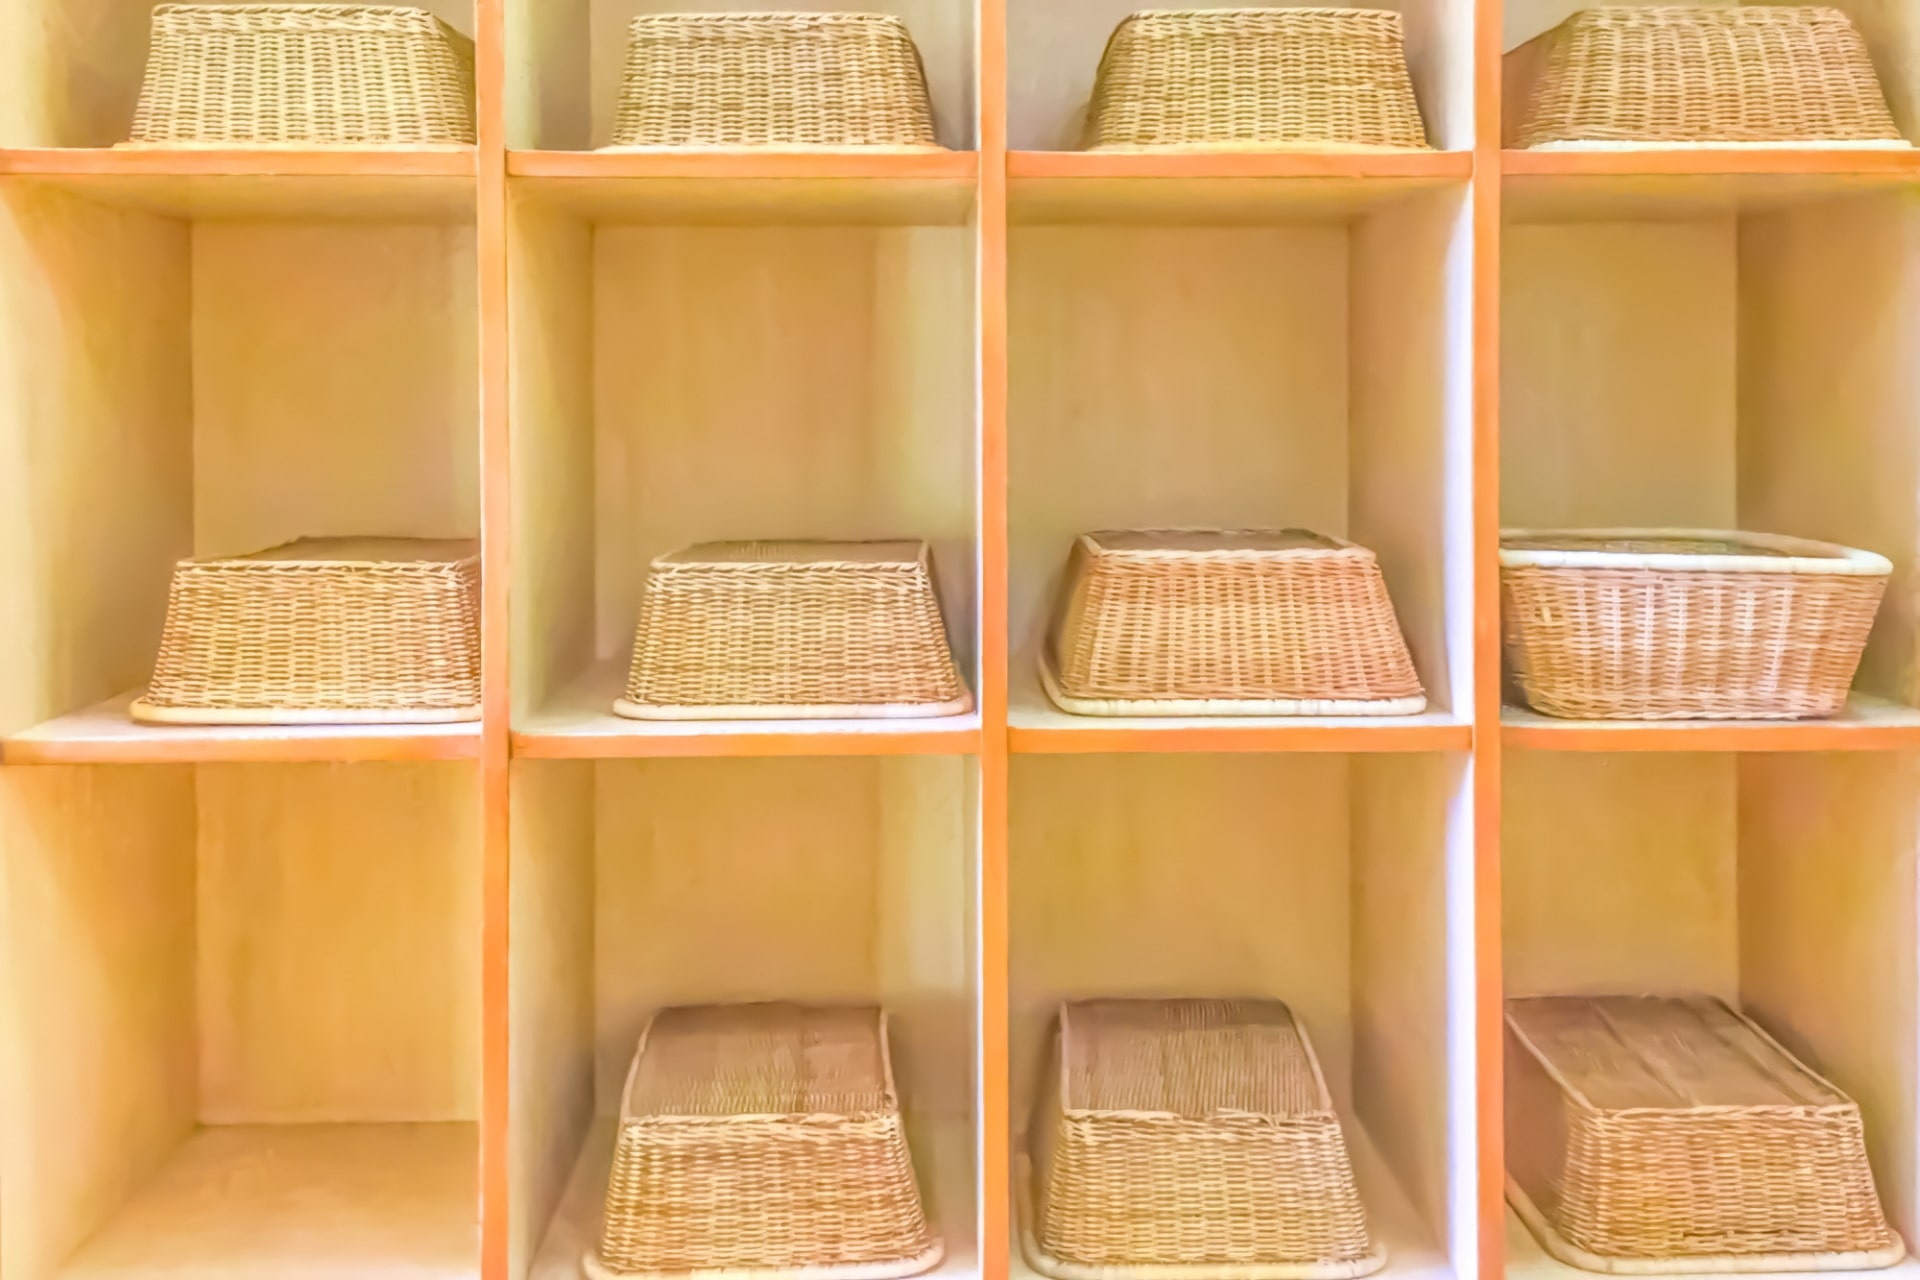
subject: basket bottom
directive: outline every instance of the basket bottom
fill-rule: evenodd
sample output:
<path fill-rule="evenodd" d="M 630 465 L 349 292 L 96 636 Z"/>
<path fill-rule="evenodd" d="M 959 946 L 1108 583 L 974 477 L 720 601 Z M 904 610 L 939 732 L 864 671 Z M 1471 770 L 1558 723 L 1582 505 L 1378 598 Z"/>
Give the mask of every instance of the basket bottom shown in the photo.
<path fill-rule="evenodd" d="M 668 155 L 689 153 L 724 154 L 745 152 L 756 154 L 834 154 L 839 153 L 925 155 L 944 154 L 949 149 L 933 144 L 842 144 L 779 143 L 775 144 L 670 144 L 610 145 L 596 148 L 595 153 L 614 154 Z"/>
<path fill-rule="evenodd" d="M 1376 1240 L 1367 1256 L 1350 1262 L 1328 1263 L 1151 1264 L 1115 1266 L 1096 1266 L 1060 1260 L 1044 1251 L 1033 1231 L 1033 1195 L 1031 1161 L 1024 1153 L 1018 1158 L 1016 1203 L 1022 1252 L 1033 1270 L 1054 1280 L 1353 1280 L 1376 1273 L 1386 1265 L 1387 1253 Z"/>
<path fill-rule="evenodd" d="M 944 1242 L 936 1237 L 927 1249 L 915 1256 L 894 1261 L 837 1265 L 828 1264 L 776 1269 L 702 1269 L 672 1272 L 637 1271 L 629 1272 L 614 1271 L 601 1262 L 595 1249 L 588 1249 L 581 1259 L 582 1269 L 591 1280 L 788 1280 L 900 1280 L 925 1273 L 938 1265 L 944 1258 Z"/>
<path fill-rule="evenodd" d="M 138 723 L 181 726 L 258 726 L 428 724 L 475 722 L 483 718 L 481 707 L 380 710 L 356 709 L 314 709 L 306 710 L 155 707 L 140 697 L 129 706 L 129 718 Z"/>
<path fill-rule="evenodd" d="M 1085 149 L 1088 153 L 1101 154 L 1402 154 L 1429 154 L 1435 150 L 1429 146 L 1326 141 L 1270 142 L 1222 141 L 1204 142 L 1143 144 L 1099 144 Z"/>
<path fill-rule="evenodd" d="M 1690 141 L 1657 141 L 1567 140 L 1542 143 L 1524 149 L 1536 152 L 1573 151 L 1620 152 L 1651 151 L 1735 150 L 1758 151 L 1801 150 L 1912 150 L 1912 144 L 1904 139 L 1879 140 Z"/>
<path fill-rule="evenodd" d="M 1146 717 L 1269 716 L 1326 717 L 1354 716 L 1381 717 L 1412 715 L 1424 712 L 1428 703 L 1423 694 L 1402 698 L 1365 700 L 1307 699 L 1248 700 L 1228 699 L 1139 699 L 1085 698 L 1066 694 L 1060 684 L 1052 654 L 1044 650 L 1038 664 L 1041 683 L 1051 703 L 1069 714 L 1104 717 Z"/>
<path fill-rule="evenodd" d="M 287 152 L 296 151 L 360 151 L 369 150 L 449 154 L 474 150 L 475 144 L 455 142 L 320 142 L 298 141 L 276 142 L 211 140 L 190 142 L 122 142 L 113 145 L 113 150 L 156 152 L 239 151 Z"/>
<path fill-rule="evenodd" d="M 740 721 L 852 719 L 932 719 L 967 714 L 974 708 L 972 693 L 964 690 L 959 697 L 941 703 L 899 703 L 792 705 L 786 704 L 657 705 L 636 703 L 622 697 L 612 705 L 615 714 L 628 719 L 665 721 L 699 720 Z"/>
<path fill-rule="evenodd" d="M 1547 1254 L 1559 1262 L 1582 1270 L 1617 1275 L 1728 1274 L 1751 1273 L 1875 1270 L 1891 1267 L 1905 1256 L 1906 1248 L 1896 1233 L 1893 1244 L 1877 1251 L 1805 1254 L 1730 1254 L 1648 1259 L 1604 1256 L 1591 1253 L 1567 1241 L 1536 1207 L 1524 1191 L 1510 1176 L 1506 1181 L 1506 1199 Z"/>

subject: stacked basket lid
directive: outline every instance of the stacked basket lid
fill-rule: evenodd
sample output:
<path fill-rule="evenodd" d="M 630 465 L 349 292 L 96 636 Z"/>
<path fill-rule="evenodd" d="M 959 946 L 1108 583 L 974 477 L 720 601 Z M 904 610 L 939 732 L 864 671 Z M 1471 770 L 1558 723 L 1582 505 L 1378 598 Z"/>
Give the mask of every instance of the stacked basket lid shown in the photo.
<path fill-rule="evenodd" d="M 1400 13 L 1386 10 L 1331 8 L 1233 8 L 1184 11 L 1145 11 L 1128 18 L 1114 31 L 1101 62 L 1087 117 L 1084 145 L 1092 149 L 1423 149 L 1427 140 L 1405 60 Z"/>
<path fill-rule="evenodd" d="M 1679 529 L 1604 529 L 1557 531 L 1511 530 L 1502 535 L 1502 614 L 1509 672 L 1528 705 L 1550 716 L 1602 719 L 1790 719 L 1835 716 L 1843 707 L 1892 567 L 1882 556 L 1827 543 L 1765 534 Z"/>
<path fill-rule="evenodd" d="M 228 5 L 162 4 L 153 13 L 151 50 L 129 144 L 139 146 L 442 146 L 474 143 L 472 42 L 422 9 L 363 5 L 270 4 Z"/>
<path fill-rule="evenodd" d="M 1606 7 L 1583 11 L 1512 54 L 1511 98 L 1526 103 L 1514 143 L 1523 148 L 1591 149 L 1625 146 L 1792 146 L 1907 147 L 1892 119 L 1863 39 L 1843 12 L 1829 7 L 1737 6 Z"/>
<path fill-rule="evenodd" d="M 633 19 L 611 149 L 727 147 L 937 149 L 925 77 L 916 47 L 904 24 L 892 15 L 865 13 L 644 14 Z"/>
<path fill-rule="evenodd" d="M 1506 1009 L 1506 1123 L 1508 1199 L 1551 1256 L 1587 1270 L 1626 1273 L 1844 1270 L 1890 1266 L 1905 1254 L 1877 1199 L 1858 1107 L 1831 1084 L 1801 1064 L 1752 1022 L 1711 997 L 1549 997 L 1511 999 Z"/>
<path fill-rule="evenodd" d="M 1356 1277 L 1381 1269 L 1386 1255 L 1371 1237 L 1337 1115 L 1305 1030 L 1284 1005 L 1272 1000 L 1095 1000 L 1062 1007 L 1051 1060 L 1031 1122 L 1021 1180 L 1022 1242 L 1034 1269 L 1060 1280 L 1269 1280 Z"/>
<path fill-rule="evenodd" d="M 1423 711 L 1426 702 L 1374 553 L 1348 542 L 1301 530 L 1146 530 L 1084 534 L 1074 545 L 1041 663 L 1041 678 L 1051 700 L 1069 713 L 1114 715 L 1394 715 Z"/>
<path fill-rule="evenodd" d="M 821 1008 L 767 1004 L 669 1009 L 657 1015 L 643 1033 L 625 1085 L 600 1241 L 583 1263 L 596 1279 L 705 1272 L 802 1274 L 823 1279 L 874 1280 L 918 1274 L 938 1264 L 944 1248 L 926 1220 L 913 1169 L 891 1066 L 885 1013 L 875 1008 Z"/>

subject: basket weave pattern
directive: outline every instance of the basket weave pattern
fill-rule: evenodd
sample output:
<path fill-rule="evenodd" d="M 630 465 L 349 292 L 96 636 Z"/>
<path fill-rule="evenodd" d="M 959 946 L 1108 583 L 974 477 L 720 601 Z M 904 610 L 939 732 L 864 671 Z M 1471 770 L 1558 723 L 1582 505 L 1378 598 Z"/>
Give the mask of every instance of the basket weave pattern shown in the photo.
<path fill-rule="evenodd" d="M 1635 541 L 1571 535 L 1528 540 L 1536 548 L 1616 550 L 1617 565 L 1513 564 L 1515 541 L 1503 539 L 1502 597 L 1509 667 L 1529 706 L 1550 716 L 1593 719 L 1785 719 L 1833 716 L 1842 710 L 1886 584 L 1886 575 L 1812 571 L 1693 570 L 1647 567 L 1649 554 L 1692 554 L 1697 540 L 1667 538 Z M 1730 533 L 1733 542 L 1701 549 L 1765 558 L 1768 550 Z M 1816 552 L 1834 552 L 1833 569 L 1844 570 L 1843 548 L 1804 544 Z"/>
<path fill-rule="evenodd" d="M 433 551 L 448 545 L 394 540 L 371 545 L 357 540 L 314 539 L 255 556 L 181 561 L 174 571 L 163 638 L 149 690 L 135 707 L 136 717 L 194 722 L 260 722 L 340 719 L 378 721 L 479 719 L 479 563 L 469 544 L 454 544 L 451 553 Z M 417 548 L 425 553 L 418 559 L 404 558 Z"/>
<path fill-rule="evenodd" d="M 1336 1114 L 1308 1040 L 1285 1005 L 1269 1001 L 1187 1000 L 1109 1000 L 1067 1005 L 1061 1012 L 1054 1058 L 1033 1122 L 1032 1243 L 1051 1260 L 1080 1267 L 1225 1266 L 1266 1264 L 1302 1268 L 1297 1274 L 1364 1275 L 1385 1262 L 1372 1243 Z"/>
<path fill-rule="evenodd" d="M 626 1085 L 599 1249 L 589 1269 L 617 1275 L 674 1273 L 695 1270 L 785 1271 L 808 1267 L 810 1274 L 911 1275 L 935 1265 L 943 1251 L 922 1210 L 889 1063 L 885 1016 L 877 1009 L 814 1009 L 785 1004 L 677 1009 L 659 1013 L 644 1033 Z"/>
<path fill-rule="evenodd" d="M 919 54 L 904 24 L 891 15 L 855 13 L 646 14 L 634 19 L 612 141 L 615 147 L 858 147 L 935 148 L 933 119 Z"/>
<path fill-rule="evenodd" d="M 466 38 L 420 9 L 334 5 L 163 5 L 154 10 L 151 52 L 130 138 L 137 145 L 331 145 L 470 144 L 474 141 L 472 44 Z"/>
<path fill-rule="evenodd" d="M 1322 8 L 1149 11 L 1130 16 L 1113 33 L 1102 60 L 1087 119 L 1085 145 L 1092 149 L 1324 146 L 1426 148 L 1426 135 L 1404 57 L 1401 14 L 1382 10 Z"/>
<path fill-rule="evenodd" d="M 1541 997 L 1509 1001 L 1506 1022 L 1508 1164 L 1511 1189 L 1556 1239 L 1547 1243 L 1607 1259 L 1664 1260 L 1899 1252 L 1901 1243 L 1888 1226 L 1875 1191 L 1858 1108 L 1830 1084 L 1802 1066 L 1751 1022 L 1710 997 Z"/>
<path fill-rule="evenodd" d="M 1883 142 L 1900 140 L 1863 39 L 1841 10 L 1817 7 L 1704 7 L 1596 8 L 1577 13 L 1548 36 L 1542 71 L 1535 80 L 1518 138 L 1520 147 L 1572 142 L 1691 143 Z"/>
<path fill-rule="evenodd" d="M 626 693 L 619 710 L 634 715 L 685 709 L 689 715 L 755 707 L 764 718 L 832 707 L 840 714 L 942 715 L 967 710 L 971 699 L 949 650 L 926 546 L 922 543 L 724 543 L 699 546 L 654 560 L 645 591 Z"/>

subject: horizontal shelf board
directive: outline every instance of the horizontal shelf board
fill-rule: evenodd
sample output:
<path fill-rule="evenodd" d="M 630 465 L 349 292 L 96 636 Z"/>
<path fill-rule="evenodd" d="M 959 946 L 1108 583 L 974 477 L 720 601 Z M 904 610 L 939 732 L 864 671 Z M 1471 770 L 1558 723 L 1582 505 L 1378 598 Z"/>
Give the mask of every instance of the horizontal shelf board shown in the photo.
<path fill-rule="evenodd" d="M 216 1275 L 222 1280 L 284 1280 L 298 1276 L 406 1276 L 416 1280 L 467 1280 L 478 1276 L 477 1125 L 457 1124 L 222 1126 L 196 1131 L 58 1273 L 59 1280 L 141 1280 Z"/>
<path fill-rule="evenodd" d="M 1556 719 L 1522 707 L 1506 706 L 1502 712 L 1502 740 L 1507 746 L 1540 750 L 1640 752 L 1663 751 L 1698 752 L 1743 751 L 1883 751 L 1920 749 L 1920 709 L 1857 693 L 1850 696 L 1844 714 L 1833 719 L 1806 721 L 1603 721 Z"/>
<path fill-rule="evenodd" d="M 549 759 L 606 759 L 703 756 L 958 755 L 978 753 L 981 737 L 978 714 L 917 720 L 641 721 L 615 715 L 611 709 L 625 683 L 626 663 L 618 661 L 598 664 L 549 703 L 525 718 L 511 736 L 514 756 Z"/>
<path fill-rule="evenodd" d="M 170 726 L 138 724 L 127 716 L 137 691 L 55 719 L 0 740 L 0 762 L 8 765 L 251 762 L 338 762 L 478 759 L 481 730 L 479 722 L 455 724 L 276 726 Z"/>
<path fill-rule="evenodd" d="M 1805 150 L 1705 149 L 1586 152 L 1544 152 L 1512 150 L 1502 151 L 1503 199 L 1508 220 L 1537 221 L 1702 217 L 1765 209 L 1920 185 L 1920 151 L 1813 149 Z"/>
<path fill-rule="evenodd" d="M 1597 1273 L 1572 1267 L 1549 1256 L 1509 1205 L 1505 1207 L 1505 1280 L 1589 1280 Z M 1920 1280 L 1920 1261 L 1911 1254 L 1889 1268 L 1863 1272 L 1809 1271 L 1782 1271 L 1766 1273 L 1769 1280 L 1832 1280 L 1835 1276 L 1870 1275 L 1879 1280 Z M 1701 1273 L 1647 1273 L 1636 1273 L 1636 1280 L 1699 1280 Z"/>
<path fill-rule="evenodd" d="M 1466 182 L 1472 175 L 1473 157 L 1469 152 L 1217 152 L 1189 153 L 1015 152 L 1008 153 L 1010 219 L 1023 223 L 1135 222 L 1140 223 L 1256 223 L 1284 220 L 1347 218 L 1437 187 Z"/>
<path fill-rule="evenodd" d="M 517 193 L 600 223 L 795 223 L 905 225 L 959 225 L 968 222 L 973 209 L 978 170 L 978 153 L 957 151 L 894 153 L 849 150 L 812 152 L 707 151 L 669 152 L 593 152 L 515 151 L 508 154 L 508 170 Z"/>
<path fill-rule="evenodd" d="M 426 151 L 367 149 L 234 149 L 175 151 L 96 149 L 0 149 L 0 177 L 52 186 L 95 201 L 183 219 L 306 218 L 325 220 L 395 220 L 466 222 L 475 218 L 477 160 L 473 147 Z"/>

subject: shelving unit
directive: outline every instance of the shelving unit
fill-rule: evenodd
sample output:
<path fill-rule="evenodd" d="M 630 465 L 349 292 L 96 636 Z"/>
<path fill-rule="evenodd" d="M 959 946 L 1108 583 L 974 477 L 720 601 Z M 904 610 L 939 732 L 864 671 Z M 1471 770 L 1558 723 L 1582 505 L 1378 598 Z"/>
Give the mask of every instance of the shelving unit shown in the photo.
<path fill-rule="evenodd" d="M 1374 1222 L 1401 1280 L 1569 1280 L 1508 1217 L 1502 1190 L 1502 992 L 1699 987 L 1732 998 L 1860 1101 L 1889 1220 L 1920 1244 L 1920 977 L 1916 552 L 1920 552 L 1920 152 L 1827 150 L 1534 153 L 1503 149 L 1502 54 L 1566 17 L 1573 0 L 1408 0 L 1401 9 L 1432 152 L 1146 155 L 1071 151 L 1102 46 L 1130 0 L 887 0 L 920 45 L 943 152 L 605 153 L 629 18 L 738 0 L 434 0 L 428 7 L 476 39 L 478 146 L 437 150 L 119 151 L 140 78 L 150 0 L 17 0 L 0 7 L 0 1266 L 6 1280 L 575 1278 L 597 1230 L 616 1085 L 645 1016 L 669 1003 L 783 997 L 887 1002 L 915 1158 L 952 1277 L 1024 1278 L 1012 1191 L 1049 1016 L 1060 999 L 1100 995 L 1266 995 L 1290 1001 L 1318 1043 Z M 1897 570 L 1846 716 L 1819 724 L 1577 723 L 1503 705 L 1496 550 L 1500 523 L 1741 525 L 1845 542 L 1889 555 Z M 1090 720 L 1054 710 L 1033 661 L 1071 538 L 1097 527 L 1306 525 L 1376 550 L 1430 703 L 1419 717 Z M 316 534 L 371 532 L 482 538 L 485 716 L 478 725 L 269 729 L 135 727 L 123 710 L 150 670 L 173 562 Z M 951 641 L 978 708 L 947 720 L 639 723 L 614 717 L 647 561 L 687 542 L 759 536 L 928 538 Z M 1920 9 L 1855 2 L 1898 124 L 1920 139 Z"/>

